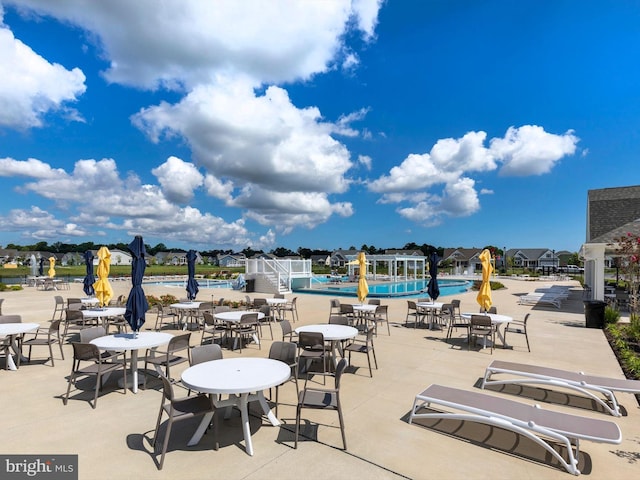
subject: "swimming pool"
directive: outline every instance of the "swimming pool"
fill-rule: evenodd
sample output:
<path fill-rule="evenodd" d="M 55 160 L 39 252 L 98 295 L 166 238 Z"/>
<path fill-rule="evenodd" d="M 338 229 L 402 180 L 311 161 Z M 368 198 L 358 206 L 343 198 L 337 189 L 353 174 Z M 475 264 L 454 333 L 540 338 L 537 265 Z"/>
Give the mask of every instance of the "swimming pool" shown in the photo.
<path fill-rule="evenodd" d="M 231 282 L 233 281 L 227 280 L 198 279 L 197 280 L 198 284 L 200 288 L 232 288 Z M 155 281 L 144 281 L 142 285 L 153 285 L 160 286 L 177 287 L 186 288 L 186 280 L 171 280 Z"/>
<path fill-rule="evenodd" d="M 418 280 L 398 282 L 369 284 L 369 297 L 415 297 L 426 296 L 426 291 L 428 280 Z M 357 283 L 353 283 L 348 285 L 332 284 L 323 284 L 310 289 L 300 289 L 295 291 L 299 292 L 341 296 L 355 296 L 357 289 Z M 472 287 L 472 281 L 447 279 L 438 279 L 438 283 L 441 297 L 466 292 Z"/>

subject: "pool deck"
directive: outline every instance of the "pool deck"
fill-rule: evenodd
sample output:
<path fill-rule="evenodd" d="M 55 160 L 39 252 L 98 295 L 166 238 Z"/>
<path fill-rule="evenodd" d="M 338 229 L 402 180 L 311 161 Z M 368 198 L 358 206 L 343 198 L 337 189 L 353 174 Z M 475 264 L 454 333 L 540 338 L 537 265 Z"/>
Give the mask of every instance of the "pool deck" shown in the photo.
<path fill-rule="evenodd" d="M 527 352 L 524 339 L 517 335 L 507 337 L 514 349 L 469 349 L 460 334 L 446 343 L 444 331 L 405 327 L 406 299 L 384 299 L 390 310 L 391 336 L 383 329 L 374 341 L 379 367 L 370 379 L 364 355 L 355 355 L 341 386 L 348 450 L 343 452 L 335 412 L 303 411 L 304 434 L 296 451 L 292 446 L 295 415 L 295 387 L 289 383 L 280 388 L 279 427 L 272 427 L 252 403 L 251 428 L 255 455 L 246 455 L 238 413 L 220 423 L 218 452 L 213 450 L 213 430 L 196 447 L 185 446 L 198 422 L 190 420 L 175 424 L 163 470 L 158 472 L 150 444 L 162 395 L 159 381 L 150 379 L 147 390 L 125 394 L 109 378 L 94 410 L 86 400 L 92 396 L 92 382 L 77 384 L 88 391 L 73 393 L 66 407 L 62 401 L 71 367 L 72 351 L 70 343 L 64 343 L 65 360 L 59 360 L 59 351 L 54 350 L 55 367 L 35 361 L 22 365 L 18 371 L 0 371 L 3 444 L 1 454 L 79 454 L 79 478 L 97 480 L 119 478 L 160 479 L 323 479 L 361 478 L 378 479 L 569 479 L 571 475 L 550 461 L 547 452 L 527 439 L 498 428 L 466 422 L 444 422 L 431 428 L 406 422 L 415 396 L 432 382 L 475 391 L 487 365 L 494 359 L 530 363 L 623 379 L 622 371 L 601 330 L 585 328 L 582 292 L 577 282 L 537 282 L 497 279 L 508 287 L 492 293 L 499 312 L 520 319 L 530 312 L 531 353 Z M 587 478 L 637 478 L 640 456 L 640 407 L 632 394 L 616 395 L 626 414 L 619 419 L 602 413 L 574 394 L 553 393 L 534 387 L 511 395 L 489 390 L 487 394 L 513 399 L 547 409 L 615 422 L 623 432 L 622 444 L 612 445 L 582 441 L 579 467 Z M 24 320 L 47 325 L 53 311 L 55 295 L 82 298 L 81 285 L 72 283 L 69 291 L 39 291 L 34 288 L 0 294 L 3 314 L 21 314 Z M 517 296 L 554 283 L 573 285 L 572 293 L 561 309 L 518 305 Z M 329 297 L 302 294 L 298 296 L 299 324 L 326 323 L 329 313 Z M 223 349 L 224 358 L 268 355 L 271 340 L 267 332 L 261 348 L 252 343 L 240 352 Z M 198 299 L 204 301 L 213 299 L 242 300 L 246 294 L 228 289 L 201 290 Z M 461 298 L 462 311 L 478 311 L 475 291 L 438 299 Z M 176 289 L 149 285 L 144 292 L 158 296 L 167 293 L 180 296 Z M 114 295 L 129 294 L 129 282 L 113 282 Z M 190 345 L 199 345 L 200 332 L 193 332 Z M 142 329 L 152 328 L 156 317 L 152 314 Z M 171 370 L 176 378 L 185 366 L 181 365 Z M 187 394 L 181 387 L 175 387 L 179 395 Z M 45 348 L 39 348 L 33 355 L 44 354 Z M 279 328 L 274 325 L 274 334 L 279 340 Z M 251 297 L 271 296 L 252 292 Z"/>

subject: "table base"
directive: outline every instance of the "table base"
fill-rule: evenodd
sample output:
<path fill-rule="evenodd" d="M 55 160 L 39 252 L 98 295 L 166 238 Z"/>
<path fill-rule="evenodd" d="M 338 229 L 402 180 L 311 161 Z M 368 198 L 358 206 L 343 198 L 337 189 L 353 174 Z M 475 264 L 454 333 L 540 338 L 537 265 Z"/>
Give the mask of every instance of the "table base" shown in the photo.
<path fill-rule="evenodd" d="M 239 407 L 243 426 L 243 432 L 245 441 L 246 451 L 249 455 L 253 456 L 253 450 L 249 420 L 248 407 L 248 403 L 252 401 L 259 401 L 263 411 L 272 425 L 277 426 L 282 424 L 273 413 L 261 390 L 260 392 L 250 394 L 230 395 L 228 399 L 222 400 L 215 400 L 213 401 L 216 408 L 228 408 L 224 418 L 229 418 L 230 414 L 230 408 L 234 406 Z M 196 431 L 188 442 L 188 446 L 193 446 L 198 444 L 209 425 L 213 417 L 214 413 L 207 413 L 203 418 Z"/>

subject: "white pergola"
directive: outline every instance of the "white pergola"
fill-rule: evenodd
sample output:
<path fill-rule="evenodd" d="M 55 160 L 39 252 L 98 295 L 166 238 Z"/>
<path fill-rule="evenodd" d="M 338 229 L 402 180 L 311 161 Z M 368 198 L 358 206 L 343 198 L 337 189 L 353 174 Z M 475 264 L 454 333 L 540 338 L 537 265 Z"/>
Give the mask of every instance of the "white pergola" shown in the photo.
<path fill-rule="evenodd" d="M 404 255 L 366 255 L 367 265 L 366 275 L 373 280 L 377 280 L 378 276 L 377 269 L 378 263 L 386 264 L 389 277 L 394 282 L 401 280 L 405 281 L 410 280 L 409 271 L 413 271 L 413 278 L 426 278 L 427 266 L 428 258 L 424 256 Z M 350 277 L 355 275 L 355 271 L 359 269 L 355 256 L 349 256 L 348 269 L 348 274 Z M 399 275 L 402 266 L 403 275 Z"/>

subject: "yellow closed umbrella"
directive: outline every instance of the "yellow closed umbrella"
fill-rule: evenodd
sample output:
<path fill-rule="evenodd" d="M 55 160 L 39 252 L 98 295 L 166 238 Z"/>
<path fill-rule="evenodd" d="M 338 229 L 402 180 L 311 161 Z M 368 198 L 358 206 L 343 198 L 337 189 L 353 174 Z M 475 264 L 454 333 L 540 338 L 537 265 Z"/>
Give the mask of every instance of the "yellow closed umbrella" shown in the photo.
<path fill-rule="evenodd" d="M 477 301 L 481 308 L 485 313 L 492 305 L 491 290 L 490 279 L 493 268 L 491 264 L 491 255 L 489 249 L 484 249 L 479 256 L 482 266 L 482 282 L 477 297 Z"/>
<path fill-rule="evenodd" d="M 56 274 L 55 267 L 55 257 L 51 256 L 49 259 L 50 266 L 48 271 L 48 275 L 50 278 L 54 278 Z"/>
<path fill-rule="evenodd" d="M 364 252 L 359 252 L 357 259 L 359 266 L 359 280 L 357 290 L 357 295 L 360 302 L 364 303 L 369 292 L 368 285 L 366 278 L 366 257 Z"/>
<path fill-rule="evenodd" d="M 98 250 L 97 254 L 99 261 L 97 272 L 98 280 L 93 285 L 95 291 L 95 295 L 99 302 L 101 307 L 108 305 L 113 295 L 113 291 L 108 279 L 110 268 L 110 264 L 111 254 L 107 247 L 103 246 Z"/>

